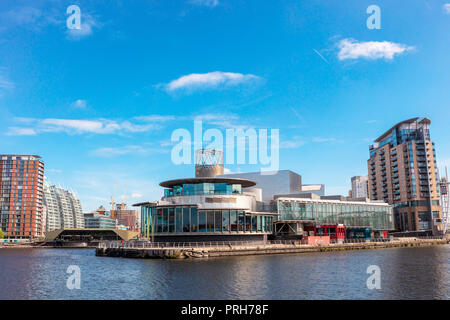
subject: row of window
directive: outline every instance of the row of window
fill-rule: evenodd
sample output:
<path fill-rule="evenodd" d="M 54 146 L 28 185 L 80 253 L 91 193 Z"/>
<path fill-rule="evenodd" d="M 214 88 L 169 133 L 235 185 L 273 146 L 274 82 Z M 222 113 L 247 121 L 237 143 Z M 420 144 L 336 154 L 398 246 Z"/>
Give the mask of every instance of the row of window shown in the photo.
<path fill-rule="evenodd" d="M 367 226 L 377 230 L 388 230 L 393 229 L 392 207 L 388 206 L 382 206 L 366 205 L 327 203 L 305 203 L 297 201 L 289 201 L 279 200 L 277 203 L 277 209 L 281 220 L 315 220 L 320 223 L 333 224 L 343 224 L 349 226 Z"/>
<path fill-rule="evenodd" d="M 225 232 L 236 231 L 259 232 L 272 232 L 272 216 L 251 216 L 245 215 L 244 211 L 228 210 L 203 211 L 199 210 L 195 207 L 180 207 L 160 208 L 142 207 L 142 233 L 148 236 L 153 231 L 158 233 L 165 232 L 173 233 L 180 232 Z M 154 224 L 152 229 L 152 223 Z"/>
<path fill-rule="evenodd" d="M 164 190 L 164 196 L 166 197 L 186 195 L 197 195 L 220 194 L 242 194 L 242 186 L 239 184 L 215 183 L 197 183 L 195 184 L 184 184 L 181 186 L 175 186 L 172 188 Z"/>

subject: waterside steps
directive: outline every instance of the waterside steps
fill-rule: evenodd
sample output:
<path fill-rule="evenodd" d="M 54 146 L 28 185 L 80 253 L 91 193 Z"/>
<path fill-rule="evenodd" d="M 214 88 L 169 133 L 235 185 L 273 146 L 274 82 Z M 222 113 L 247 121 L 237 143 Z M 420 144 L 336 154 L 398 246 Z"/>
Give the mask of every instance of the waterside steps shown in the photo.
<path fill-rule="evenodd" d="M 96 249 L 96 256 L 132 258 L 163 259 L 211 258 L 212 257 L 254 255 L 323 252 L 349 250 L 376 249 L 381 248 L 414 247 L 429 246 L 450 243 L 450 237 L 427 237 L 425 238 L 409 238 L 387 239 L 372 241 L 347 241 L 343 243 L 333 243 L 325 245 L 313 245 L 303 244 L 299 241 L 282 240 L 270 241 L 265 243 L 245 242 L 206 242 L 184 243 L 155 243 L 139 241 L 120 243 L 122 242 L 102 242 Z"/>

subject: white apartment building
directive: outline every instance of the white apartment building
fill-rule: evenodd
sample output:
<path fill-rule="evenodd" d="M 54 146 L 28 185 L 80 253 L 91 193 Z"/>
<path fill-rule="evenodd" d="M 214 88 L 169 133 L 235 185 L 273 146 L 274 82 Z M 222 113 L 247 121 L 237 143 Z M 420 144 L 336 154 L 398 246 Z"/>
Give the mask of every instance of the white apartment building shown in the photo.
<path fill-rule="evenodd" d="M 50 231 L 63 228 L 84 228 L 84 218 L 80 201 L 79 200 L 74 192 L 64 189 L 58 186 L 52 185 L 45 180 L 44 187 L 44 207 L 46 218 L 45 227 L 45 231 Z"/>

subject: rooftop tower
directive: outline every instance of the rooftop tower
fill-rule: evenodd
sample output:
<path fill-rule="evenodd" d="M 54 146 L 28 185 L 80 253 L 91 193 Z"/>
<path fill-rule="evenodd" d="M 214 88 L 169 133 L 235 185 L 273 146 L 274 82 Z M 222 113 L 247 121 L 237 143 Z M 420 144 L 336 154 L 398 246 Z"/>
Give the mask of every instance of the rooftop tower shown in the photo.
<path fill-rule="evenodd" d="M 223 151 L 216 149 L 198 149 L 195 154 L 195 177 L 215 177 L 219 175 L 224 175 L 223 156 Z"/>

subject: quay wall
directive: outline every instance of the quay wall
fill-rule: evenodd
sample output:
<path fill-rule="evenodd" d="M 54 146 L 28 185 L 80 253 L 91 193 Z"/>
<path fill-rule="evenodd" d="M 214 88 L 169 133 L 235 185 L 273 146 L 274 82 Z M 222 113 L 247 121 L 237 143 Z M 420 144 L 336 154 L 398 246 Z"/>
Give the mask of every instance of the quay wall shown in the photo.
<path fill-rule="evenodd" d="M 278 254 L 317 252 L 323 252 L 347 250 L 356 250 L 386 248 L 413 247 L 429 246 L 450 243 L 450 239 L 413 239 L 408 240 L 385 242 L 349 243 L 339 244 L 317 245 L 287 244 L 266 244 L 244 245 L 235 245 L 211 247 L 188 247 L 180 248 L 172 247 L 162 248 L 138 248 L 122 247 L 114 248 L 100 247 L 96 249 L 96 256 L 133 258 L 168 259 L 210 258 L 213 257 L 234 256 L 253 255 Z"/>

